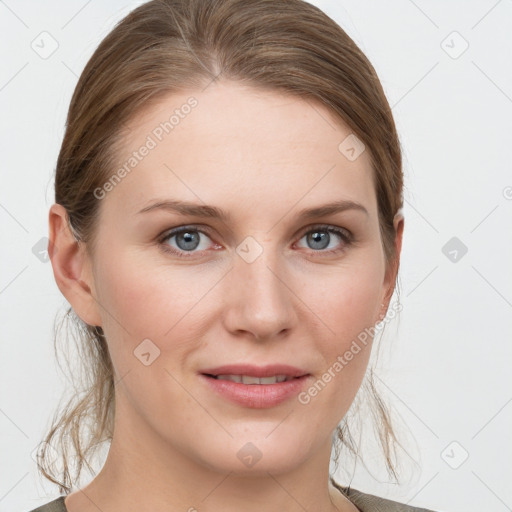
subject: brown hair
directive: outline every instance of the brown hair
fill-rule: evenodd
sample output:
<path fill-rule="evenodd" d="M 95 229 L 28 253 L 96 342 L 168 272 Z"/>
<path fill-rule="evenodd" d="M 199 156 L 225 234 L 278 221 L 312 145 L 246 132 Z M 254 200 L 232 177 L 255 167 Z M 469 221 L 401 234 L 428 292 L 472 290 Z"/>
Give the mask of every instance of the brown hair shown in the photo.
<path fill-rule="evenodd" d="M 66 208 L 70 228 L 78 241 L 93 252 L 95 228 L 98 221 L 99 201 L 93 191 L 106 182 L 115 167 L 126 124 L 151 103 L 173 92 L 205 87 L 220 77 L 246 85 L 290 94 L 325 106 L 363 142 L 370 154 L 378 206 L 380 231 L 387 265 L 396 265 L 394 216 L 402 206 L 403 177 L 400 145 L 391 110 L 373 66 L 343 29 L 318 8 L 301 0 L 154 0 L 138 7 L 121 20 L 99 45 L 81 74 L 70 104 L 64 137 L 56 166 L 55 201 Z M 90 469 L 89 456 L 101 443 L 112 439 L 115 389 L 113 370 L 105 338 L 100 327 L 87 325 L 69 308 L 65 316 L 76 330 L 83 371 L 78 377 L 78 388 L 61 412 L 55 413 L 38 462 L 39 471 L 68 494 L 85 463 Z M 365 385 L 373 399 L 377 430 L 389 474 L 396 478 L 394 459 L 397 441 L 386 408 L 376 392 L 370 370 Z M 358 448 L 345 417 L 337 430 L 337 439 L 356 456 Z M 57 472 L 50 461 L 49 446 L 60 447 L 63 467 Z M 77 464 L 75 479 L 70 475 L 69 449 Z"/>

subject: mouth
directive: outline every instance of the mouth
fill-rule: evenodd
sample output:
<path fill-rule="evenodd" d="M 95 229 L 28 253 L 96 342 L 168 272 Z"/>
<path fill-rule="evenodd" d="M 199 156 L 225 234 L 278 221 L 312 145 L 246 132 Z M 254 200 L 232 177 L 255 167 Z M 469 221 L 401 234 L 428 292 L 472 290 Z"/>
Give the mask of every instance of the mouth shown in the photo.
<path fill-rule="evenodd" d="M 297 367 L 284 364 L 274 364 L 259 366 L 248 364 L 232 364 L 201 370 L 202 374 L 215 379 L 224 380 L 251 385 L 252 384 L 274 384 L 284 382 L 309 375 L 308 372 Z"/>
<path fill-rule="evenodd" d="M 312 375 L 301 369 L 287 365 L 273 365 L 263 366 L 245 365 L 228 365 L 201 371 L 200 375 L 207 386 L 218 395 L 240 406 L 259 409 L 273 407 L 293 398 L 306 386 Z"/>
<path fill-rule="evenodd" d="M 251 375 L 227 374 L 216 375 L 206 374 L 202 374 L 218 380 L 223 380 L 250 385 L 270 385 L 285 382 L 296 379 L 301 377 L 294 377 L 281 374 L 282 375 L 277 375 L 265 377 L 258 377 Z"/>

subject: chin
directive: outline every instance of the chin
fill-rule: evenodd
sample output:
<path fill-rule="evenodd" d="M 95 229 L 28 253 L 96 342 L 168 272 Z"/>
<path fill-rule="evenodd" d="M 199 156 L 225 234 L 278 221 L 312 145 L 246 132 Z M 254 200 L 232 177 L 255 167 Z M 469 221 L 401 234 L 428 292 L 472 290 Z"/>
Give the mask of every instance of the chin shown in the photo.
<path fill-rule="evenodd" d="M 244 435 L 232 437 L 228 442 L 222 442 L 217 445 L 208 447 L 208 457 L 205 459 L 205 452 L 201 453 L 202 462 L 211 468 L 224 473 L 231 473 L 241 476 L 263 476 L 268 477 L 268 473 L 276 474 L 290 472 L 309 458 L 307 453 L 303 453 L 297 448 L 306 446 L 299 440 L 300 436 L 293 435 L 286 431 L 280 436 L 276 432 L 269 434 L 272 429 L 267 428 L 262 435 L 252 435 L 248 432 Z"/>

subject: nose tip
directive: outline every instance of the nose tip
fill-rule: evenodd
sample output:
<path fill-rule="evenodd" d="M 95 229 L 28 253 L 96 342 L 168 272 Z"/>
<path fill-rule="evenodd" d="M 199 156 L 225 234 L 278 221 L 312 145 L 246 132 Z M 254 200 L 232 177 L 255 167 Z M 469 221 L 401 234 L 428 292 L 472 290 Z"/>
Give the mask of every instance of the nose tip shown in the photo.
<path fill-rule="evenodd" d="M 255 245 L 253 241 L 247 240 L 247 246 L 241 245 L 242 250 L 247 248 L 247 252 L 242 253 L 246 256 L 250 254 L 251 258 L 239 257 L 235 264 L 226 283 L 227 307 L 225 314 L 227 326 L 231 331 L 250 331 L 255 338 L 261 339 L 273 337 L 292 327 L 295 320 L 295 314 L 293 306 L 293 294 L 285 284 L 286 276 L 278 273 L 284 273 L 280 268 L 275 258 L 271 256 L 270 251 L 259 251 L 258 247 L 262 244 Z"/>

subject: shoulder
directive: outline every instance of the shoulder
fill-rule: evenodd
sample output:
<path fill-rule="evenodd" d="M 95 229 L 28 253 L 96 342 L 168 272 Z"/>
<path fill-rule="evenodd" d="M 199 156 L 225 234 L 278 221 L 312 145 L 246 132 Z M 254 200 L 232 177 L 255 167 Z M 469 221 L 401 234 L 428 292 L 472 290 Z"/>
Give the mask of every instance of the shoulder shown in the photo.
<path fill-rule="evenodd" d="M 353 488 L 348 488 L 341 486 L 332 480 L 331 480 L 334 486 L 341 492 L 362 512 L 435 512 L 428 509 L 415 507 L 369 494 L 363 492 Z"/>
<path fill-rule="evenodd" d="M 347 495 L 348 497 L 361 512 L 434 512 L 428 509 L 415 507 L 362 492 L 356 489 L 350 489 Z"/>
<path fill-rule="evenodd" d="M 30 511 L 31 512 L 67 512 L 64 502 L 65 496 L 60 496 L 60 497 L 50 502 Z"/>
<path fill-rule="evenodd" d="M 341 492 L 362 512 L 435 512 L 428 509 L 414 507 L 401 503 L 365 493 L 356 489 L 343 487 L 333 481 L 333 485 Z M 64 502 L 65 495 L 60 497 L 29 512 L 67 512 Z"/>

